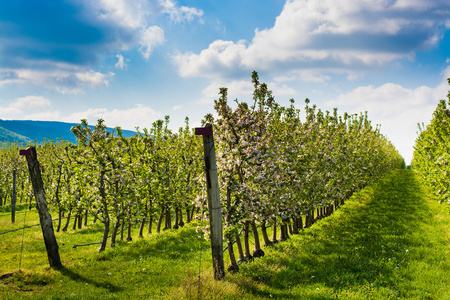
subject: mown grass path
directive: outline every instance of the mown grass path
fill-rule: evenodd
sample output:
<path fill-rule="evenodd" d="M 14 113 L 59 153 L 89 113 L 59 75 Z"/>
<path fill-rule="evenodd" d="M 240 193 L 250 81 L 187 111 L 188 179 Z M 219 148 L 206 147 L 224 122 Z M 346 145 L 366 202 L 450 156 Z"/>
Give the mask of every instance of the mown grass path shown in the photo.
<path fill-rule="evenodd" d="M 376 184 L 366 188 L 355 195 L 340 209 L 331 216 L 322 220 L 289 241 L 278 245 L 264 259 L 244 267 L 238 277 L 242 279 L 249 277 L 253 279 L 244 283 L 244 287 L 255 295 L 274 298 L 323 299 L 450 299 L 450 220 L 448 206 L 439 204 L 429 197 L 412 171 L 400 170 L 392 173 Z"/>
<path fill-rule="evenodd" d="M 16 232 L 0 238 L 2 253 L 1 275 L 8 273 L 11 277 L 0 279 L 0 299 L 34 298 L 39 299 L 273 299 L 450 299 L 450 217 L 448 204 L 439 205 L 425 190 L 413 171 L 399 170 L 389 174 L 379 182 L 357 193 L 332 215 L 319 221 L 287 241 L 265 248 L 266 256 L 240 266 L 239 274 L 227 274 L 224 281 L 213 281 L 209 244 L 196 233 L 194 223 L 176 231 L 171 230 L 131 242 L 120 242 L 117 247 L 99 254 L 94 246 L 72 249 L 71 244 L 88 242 L 102 234 L 98 224 L 79 231 L 57 234 L 64 266 L 62 271 L 49 270 L 40 231 L 36 228 L 28 232 L 24 248 L 22 271 L 16 272 L 20 248 L 21 234 Z"/>

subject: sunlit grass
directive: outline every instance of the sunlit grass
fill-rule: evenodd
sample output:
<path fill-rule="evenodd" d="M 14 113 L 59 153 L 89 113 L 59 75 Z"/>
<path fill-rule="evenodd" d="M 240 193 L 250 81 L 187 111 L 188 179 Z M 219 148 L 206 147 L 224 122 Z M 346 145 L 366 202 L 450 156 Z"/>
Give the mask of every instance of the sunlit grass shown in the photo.
<path fill-rule="evenodd" d="M 0 282 L 0 298 L 15 299 L 22 297 L 40 299 L 108 299 L 112 298 L 151 299 L 253 299 L 260 298 L 307 299 L 450 299 L 450 263 L 449 259 L 450 219 L 448 207 L 440 204 L 429 198 L 412 171 L 399 171 L 390 174 L 377 184 L 367 188 L 354 195 L 345 205 L 331 216 L 321 220 L 285 242 L 264 248 L 266 255 L 249 263 L 241 265 L 239 274 L 227 274 L 224 281 L 214 282 L 209 244 L 194 229 L 201 223 L 190 224 L 178 230 L 168 230 L 158 234 L 146 235 L 143 239 L 137 237 L 137 228 L 133 229 L 133 242 L 118 241 L 116 248 L 98 254 L 99 245 L 73 248 L 74 245 L 101 241 L 102 227 L 98 222 L 80 230 L 56 234 L 64 269 L 60 270 L 49 269 L 40 226 L 0 236 L 0 246 L 2 250 L 2 262 L 0 266 L 0 276 L 8 274 Z M 23 219 L 12 226 L 8 216 L 0 218 L 1 231 L 22 226 Z M 37 213 L 29 213 L 27 217 L 31 225 L 39 223 Z M 26 240 L 21 254 L 21 241 L 23 232 Z M 21 271 L 17 267 L 22 256 Z M 225 260 L 228 265 L 229 259 L 226 251 Z"/>

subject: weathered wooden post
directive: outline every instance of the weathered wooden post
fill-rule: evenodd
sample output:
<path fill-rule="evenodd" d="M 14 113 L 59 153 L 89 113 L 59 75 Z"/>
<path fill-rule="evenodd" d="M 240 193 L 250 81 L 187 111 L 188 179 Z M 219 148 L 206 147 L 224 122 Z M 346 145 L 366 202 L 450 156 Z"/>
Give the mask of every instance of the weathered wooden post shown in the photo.
<path fill-rule="evenodd" d="M 11 203 L 11 219 L 12 223 L 15 223 L 16 202 L 16 177 L 17 171 L 15 170 L 13 170 L 13 189 Z"/>
<path fill-rule="evenodd" d="M 51 216 L 48 211 L 43 184 L 35 147 L 30 147 L 25 150 L 20 150 L 20 155 L 25 155 L 27 160 L 31 180 L 39 214 L 41 228 L 42 230 L 50 267 L 54 268 L 58 268 L 62 266 L 59 254 L 57 242 L 54 233 Z"/>
<path fill-rule="evenodd" d="M 211 124 L 207 124 L 205 127 L 195 128 L 195 134 L 203 136 L 204 155 L 205 163 L 205 168 L 207 187 L 208 205 L 210 220 L 210 233 L 211 243 L 214 274 L 214 278 L 218 280 L 222 279 L 225 275 L 224 267 L 223 252 L 222 214 L 221 210 L 217 171 L 214 142 L 213 133 Z"/>

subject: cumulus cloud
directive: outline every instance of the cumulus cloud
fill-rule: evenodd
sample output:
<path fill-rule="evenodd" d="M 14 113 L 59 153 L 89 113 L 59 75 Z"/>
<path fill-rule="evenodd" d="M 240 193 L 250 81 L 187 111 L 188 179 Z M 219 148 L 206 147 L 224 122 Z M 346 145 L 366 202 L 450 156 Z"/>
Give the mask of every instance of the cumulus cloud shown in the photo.
<path fill-rule="evenodd" d="M 157 26 L 151 26 L 142 30 L 140 42 L 139 41 L 140 46 L 140 50 L 143 56 L 147 59 L 148 59 L 152 52 L 155 47 L 164 43 L 165 39 L 164 37 L 164 33 L 163 29 Z"/>
<path fill-rule="evenodd" d="M 126 66 L 125 60 L 123 56 L 123 55 L 118 54 L 117 56 L 116 54 L 116 57 L 118 60 L 116 64 L 115 65 L 116 68 L 121 69 L 123 70 Z"/>
<path fill-rule="evenodd" d="M 62 118 L 63 121 L 68 122 L 78 122 L 82 119 L 87 119 L 89 123 L 95 124 L 101 117 L 109 127 L 114 127 L 119 126 L 124 129 L 133 130 L 137 127 L 144 128 L 150 128 L 153 122 L 162 117 L 161 113 L 156 111 L 150 107 L 138 104 L 134 107 L 122 110 L 118 109 L 111 110 L 104 108 L 91 108 L 85 111 L 72 113 L 70 116 Z"/>
<path fill-rule="evenodd" d="M 12 119 L 19 118 L 24 115 L 32 111 L 37 111 L 44 110 L 51 107 L 51 103 L 49 99 L 41 96 L 29 95 L 30 96 L 19 97 L 10 102 L 8 106 L 4 107 L 0 107 L 0 114 L 3 118 L 8 119 Z"/>
<path fill-rule="evenodd" d="M 233 100 L 239 97 L 241 101 L 244 96 L 246 100 L 251 99 L 253 91 L 253 85 L 250 81 L 246 80 L 235 80 L 233 81 L 215 81 L 211 83 L 205 88 L 202 90 L 202 94 L 201 98 L 195 103 L 200 104 L 211 104 L 215 100 L 219 98 L 219 94 L 220 88 L 224 87 L 228 88 L 228 99 Z"/>
<path fill-rule="evenodd" d="M 52 111 L 33 112 L 26 114 L 22 114 L 15 119 L 26 119 L 50 121 L 59 121 L 71 123 L 79 123 L 81 119 L 87 119 L 89 124 L 96 124 L 98 119 L 105 119 L 105 124 L 109 127 L 114 127 L 119 126 L 124 129 L 131 130 L 135 130 L 136 127 L 143 128 L 150 128 L 153 122 L 162 118 L 162 114 L 159 112 L 145 105 L 138 104 L 132 108 L 122 109 L 92 108 L 90 108 L 84 111 L 74 112 L 68 115 L 58 110 Z M 2 108 L 0 106 L 0 112 L 2 112 Z"/>
<path fill-rule="evenodd" d="M 160 3 L 163 8 L 163 12 L 169 15 L 171 20 L 176 23 L 180 23 L 185 21 L 188 22 L 192 22 L 195 18 L 199 18 L 200 20 L 203 15 L 203 10 L 192 7 L 181 6 L 177 6 L 176 2 L 169 0 L 160 0 Z"/>
<path fill-rule="evenodd" d="M 255 34 L 251 42 L 239 41 L 239 42 L 216 40 L 199 53 L 176 53 L 173 60 L 178 67 L 179 74 L 184 77 L 206 77 L 217 76 L 226 77 L 243 70 L 247 73 L 253 69 L 274 71 L 279 70 L 288 71 L 306 69 L 316 69 L 332 71 L 357 70 L 381 66 L 400 58 L 408 57 L 412 60 L 415 51 L 425 49 L 438 43 L 441 38 L 438 33 L 439 28 L 448 22 L 450 11 L 441 9 L 447 6 L 445 0 L 430 1 L 360 0 L 335 1 L 331 0 L 318 1 L 306 0 L 288 0 L 272 28 L 260 30 L 255 30 Z"/>
<path fill-rule="evenodd" d="M 95 88 L 108 85 L 110 80 L 116 74 L 112 73 L 105 74 L 88 69 L 82 68 L 75 66 L 59 64 L 51 66 L 50 65 L 44 70 L 39 69 L 13 68 L 0 68 L 0 86 L 11 84 L 22 84 L 29 83 L 49 88 L 55 89 L 62 93 L 71 93 L 75 94 L 80 93 L 87 87 L 91 88 Z"/>
<path fill-rule="evenodd" d="M 219 98 L 219 94 L 220 88 L 226 87 L 227 89 L 229 102 L 231 100 L 238 99 L 238 101 L 248 101 L 252 99 L 253 95 L 254 88 L 253 83 L 248 80 L 233 80 L 229 81 L 223 80 L 225 81 L 214 81 L 210 83 L 207 87 L 202 90 L 202 95 L 200 99 L 195 103 L 200 104 L 211 104 L 215 100 Z M 267 83 L 268 87 L 273 93 L 274 97 L 283 96 L 293 96 L 298 92 L 293 88 L 289 87 L 286 83 L 271 82 Z"/>
<path fill-rule="evenodd" d="M 29 109 L 46 108 L 51 106 L 51 104 L 49 100 L 41 96 L 36 96 L 30 95 L 32 96 L 28 96 L 16 98 L 14 102 L 10 104 L 10 106 L 19 109 Z"/>
<path fill-rule="evenodd" d="M 326 103 L 326 108 L 330 110 L 334 107 L 338 107 L 340 112 L 357 113 L 368 111 L 370 120 L 375 124 L 381 124 L 381 132 L 387 136 L 393 143 L 408 163 L 412 160 L 413 146 L 416 138 L 417 124 L 424 122 L 426 125 L 430 120 L 439 100 L 445 99 L 448 91 L 448 85 L 447 80 L 450 76 L 450 66 L 443 73 L 443 79 L 441 83 L 435 87 L 421 86 L 414 89 L 410 89 L 394 83 L 389 83 L 376 87 L 372 85 L 359 87 L 348 93 L 340 95 L 334 99 Z"/>
<path fill-rule="evenodd" d="M 154 49 L 165 43 L 164 30 L 155 23 L 163 16 L 175 23 L 190 22 L 202 16 L 202 11 L 193 7 L 181 6 L 173 0 L 99 0 L 95 1 L 85 0 L 78 1 L 70 0 L 68 1 L 49 1 L 30 3 L 25 11 L 21 1 L 7 1 L 2 4 L 2 11 L 9 12 L 1 16 L 1 26 L 5 29 L 0 36 L 0 54 L 2 58 L 1 85 L 30 83 L 56 89 L 62 92 L 81 92 L 86 86 L 95 87 L 107 84 L 111 75 L 94 69 L 105 56 L 113 56 L 118 52 L 138 49 L 144 58 L 149 58 Z M 126 66 L 123 56 L 117 56 L 118 60 L 114 67 L 122 69 Z"/>

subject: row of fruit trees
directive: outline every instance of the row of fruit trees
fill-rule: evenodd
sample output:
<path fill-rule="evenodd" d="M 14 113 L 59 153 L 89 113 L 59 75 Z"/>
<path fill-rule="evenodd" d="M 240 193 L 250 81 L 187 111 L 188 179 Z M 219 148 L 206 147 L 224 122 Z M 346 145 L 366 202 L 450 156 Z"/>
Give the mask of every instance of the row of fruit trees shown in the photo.
<path fill-rule="evenodd" d="M 439 202 L 443 202 L 448 201 L 450 204 L 450 106 L 450 91 L 447 96 L 447 100 L 440 100 L 433 114 L 433 118 L 428 126 L 419 125 L 419 135 L 416 140 L 415 149 L 412 162 L 412 168 L 417 171 L 436 196 Z M 450 86 L 450 77 L 448 80 Z"/>
<path fill-rule="evenodd" d="M 325 112 L 306 101 L 304 120 L 291 99 L 291 106 L 285 107 L 276 102 L 266 84 L 259 82 L 258 74 L 254 72 L 251 79 L 254 85 L 253 101 L 249 103 L 237 101 L 230 103 L 227 98 L 227 88 L 220 89 L 220 98 L 215 101 L 216 117 L 209 113 L 202 122 L 213 124 L 221 197 L 224 232 L 231 260 L 231 270 L 238 270 L 238 265 L 234 255 L 233 244 L 237 246 L 240 261 L 264 255 L 260 245 L 259 231 L 266 245 L 277 240 L 276 232 L 279 227 L 282 240 L 313 222 L 314 218 L 328 214 L 356 191 L 375 181 L 392 169 L 404 167 L 403 160 L 393 146 L 368 119 L 366 114 L 354 115 Z M 105 226 L 100 251 L 105 250 L 110 235 L 110 245 L 114 247 L 116 234 L 121 225 L 139 226 L 139 236 L 146 230 L 152 233 L 152 225 L 156 223 L 156 230 L 176 228 L 194 219 L 200 210 L 207 212 L 204 177 L 202 142 L 200 137 L 195 136 L 186 118 L 186 126 L 176 131 L 169 130 L 169 117 L 153 123 L 152 128 L 139 131 L 131 138 L 123 138 L 120 127 L 109 132 L 102 119 L 92 128 L 85 120 L 71 129 L 78 139 L 78 146 L 62 141 L 47 141 L 37 146 L 48 203 L 60 215 L 57 230 L 67 230 L 70 219 L 80 222 L 83 216 L 92 216 Z M 2 143 L 0 163 L 0 195 L 4 205 L 10 190 L 10 176 L 12 168 L 18 170 L 19 195 L 29 200 L 31 189 L 26 174 L 26 163 L 19 156 L 18 145 Z M 254 233 L 255 249 L 250 253 L 248 238 L 250 232 Z M 272 225 L 273 238 L 269 239 L 266 229 Z M 244 248 L 241 241 L 243 232 Z M 64 214 L 66 221 L 62 224 Z"/>

